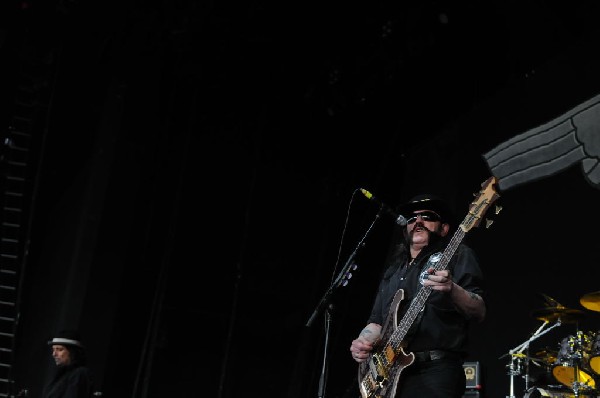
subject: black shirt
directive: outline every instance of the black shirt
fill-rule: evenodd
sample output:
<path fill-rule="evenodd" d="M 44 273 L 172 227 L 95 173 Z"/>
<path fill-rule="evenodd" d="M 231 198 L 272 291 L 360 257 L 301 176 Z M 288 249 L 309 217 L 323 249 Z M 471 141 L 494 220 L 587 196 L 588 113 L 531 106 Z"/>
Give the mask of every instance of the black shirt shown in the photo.
<path fill-rule="evenodd" d="M 69 366 L 59 368 L 51 383 L 46 387 L 43 394 L 43 398 L 87 398 L 92 397 L 92 381 L 89 369 L 84 366 Z"/>
<path fill-rule="evenodd" d="M 392 325 L 384 327 L 385 321 L 394 309 L 398 309 L 398 325 L 410 327 L 404 341 L 407 352 L 438 350 L 450 351 L 465 354 L 468 331 L 468 319 L 456 309 L 448 293 L 432 290 L 426 300 L 422 305 L 423 311 L 410 323 L 410 317 L 405 317 L 406 311 L 422 286 L 419 280 L 420 273 L 428 268 L 427 261 L 432 254 L 442 252 L 446 244 L 446 241 L 440 241 L 424 248 L 412 264 L 408 265 L 409 259 L 407 250 L 391 258 L 380 282 L 374 305 L 368 321 L 384 326 L 383 333 L 395 329 Z M 450 270 L 453 281 L 469 292 L 473 292 L 483 297 L 483 276 L 476 256 L 473 250 L 465 244 L 460 244 L 449 261 L 446 268 Z M 404 296 L 399 305 L 389 308 L 398 289 L 402 289 Z"/>

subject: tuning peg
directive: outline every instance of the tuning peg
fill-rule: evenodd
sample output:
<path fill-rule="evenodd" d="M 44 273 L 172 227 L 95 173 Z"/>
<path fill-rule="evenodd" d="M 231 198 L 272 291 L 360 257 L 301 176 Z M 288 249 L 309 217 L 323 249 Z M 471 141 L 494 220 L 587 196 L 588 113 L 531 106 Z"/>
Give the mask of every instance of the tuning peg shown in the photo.
<path fill-rule="evenodd" d="M 496 205 L 495 208 L 495 214 L 499 214 L 500 212 L 503 208 L 502 206 Z"/>
<path fill-rule="evenodd" d="M 486 223 L 485 228 L 488 228 L 493 224 L 494 220 L 486 219 Z"/>

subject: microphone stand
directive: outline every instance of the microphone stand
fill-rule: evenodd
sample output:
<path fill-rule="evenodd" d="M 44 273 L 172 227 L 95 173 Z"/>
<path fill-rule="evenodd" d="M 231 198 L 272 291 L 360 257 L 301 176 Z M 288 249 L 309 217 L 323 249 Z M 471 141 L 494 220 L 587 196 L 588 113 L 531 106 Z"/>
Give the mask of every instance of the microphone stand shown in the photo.
<path fill-rule="evenodd" d="M 378 219 L 384 206 L 381 206 L 373 221 L 364 236 L 362 237 L 357 246 L 351 254 L 343 268 L 334 280 L 323 296 L 306 324 L 307 327 L 312 326 L 316 317 L 327 307 L 325 314 L 325 335 L 323 357 L 321 372 L 319 381 L 318 398 L 324 398 L 326 390 L 326 383 L 328 372 L 329 339 L 331 324 L 331 313 L 334 307 L 329 301 L 335 289 L 347 285 L 348 281 L 352 276 L 351 271 L 356 270 L 358 267 L 354 260 L 360 248 L 364 247 L 364 242 Z"/>

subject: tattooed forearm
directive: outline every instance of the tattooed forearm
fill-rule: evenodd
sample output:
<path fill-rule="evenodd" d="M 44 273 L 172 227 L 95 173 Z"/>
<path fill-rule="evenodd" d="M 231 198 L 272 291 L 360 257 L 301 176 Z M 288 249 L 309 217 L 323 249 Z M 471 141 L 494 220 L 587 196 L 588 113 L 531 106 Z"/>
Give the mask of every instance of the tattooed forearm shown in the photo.
<path fill-rule="evenodd" d="M 368 325 L 364 327 L 362 331 L 360 333 L 358 337 L 370 342 L 375 342 L 379 339 L 381 330 L 381 326 L 379 324 L 373 323 L 369 323 Z"/>
<path fill-rule="evenodd" d="M 366 327 L 361 331 L 360 336 L 363 337 L 367 338 L 372 337 L 373 333 L 374 332 L 367 327 Z"/>
<path fill-rule="evenodd" d="M 485 318 L 486 310 L 485 301 L 484 303 L 483 297 L 476 293 L 468 291 L 456 284 L 450 293 L 453 301 L 458 311 L 464 315 L 466 319 L 472 319 L 481 321 Z"/>

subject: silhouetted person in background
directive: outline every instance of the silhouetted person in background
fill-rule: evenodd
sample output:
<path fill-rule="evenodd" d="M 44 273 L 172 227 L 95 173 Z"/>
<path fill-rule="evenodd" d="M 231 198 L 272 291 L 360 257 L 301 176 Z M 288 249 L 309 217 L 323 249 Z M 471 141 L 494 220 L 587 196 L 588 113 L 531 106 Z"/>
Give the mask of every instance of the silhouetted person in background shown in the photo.
<path fill-rule="evenodd" d="M 42 398 L 89 398 L 93 396 L 93 383 L 90 371 L 86 364 L 86 359 L 85 350 L 78 332 L 70 330 L 65 330 L 60 332 L 48 342 L 52 349 L 52 356 L 57 367 L 56 372 L 50 383 L 44 389 Z"/>

